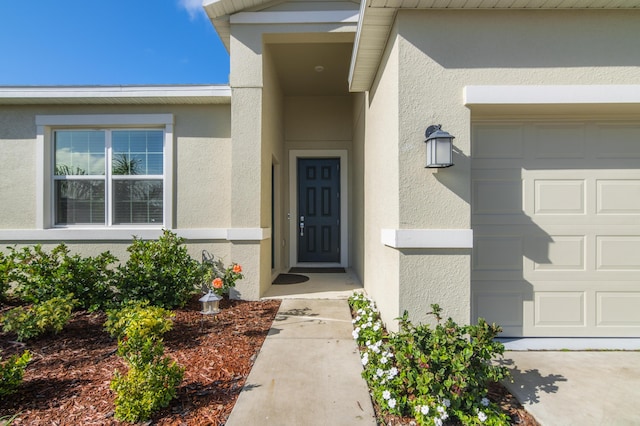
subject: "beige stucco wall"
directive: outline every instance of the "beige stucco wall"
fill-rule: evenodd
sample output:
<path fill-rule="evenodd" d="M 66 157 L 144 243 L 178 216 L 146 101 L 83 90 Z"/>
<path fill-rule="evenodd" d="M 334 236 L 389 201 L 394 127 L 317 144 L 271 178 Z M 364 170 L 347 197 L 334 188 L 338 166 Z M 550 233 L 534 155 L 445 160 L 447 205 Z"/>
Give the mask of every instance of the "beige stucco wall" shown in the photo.
<path fill-rule="evenodd" d="M 0 230 L 36 230 L 36 167 L 43 167 L 36 164 L 36 115 L 131 114 L 174 114 L 174 222 L 170 227 L 177 231 L 205 228 L 227 228 L 231 225 L 230 214 L 230 166 L 231 152 L 230 129 L 230 105 L 177 105 L 113 106 L 97 105 L 89 106 L 0 106 L 0 192 L 2 199 L 0 206 Z M 122 260 L 127 258 L 126 248 L 130 241 L 124 240 L 104 241 L 67 241 L 71 248 L 81 254 L 92 255 L 109 250 Z M 189 250 L 198 260 L 203 247 L 221 257 L 229 258 L 229 244 L 226 240 L 202 241 L 190 245 Z M 1 244 L 37 243 L 42 241 L 14 241 L 4 239 Z M 48 247 L 58 244 L 56 239 L 44 245 Z M 66 240 L 63 233 L 59 241 Z"/>
<path fill-rule="evenodd" d="M 366 110 L 367 98 L 365 93 L 354 94 L 352 118 L 353 127 L 351 165 L 350 172 L 352 182 L 350 196 L 351 204 L 349 220 L 351 224 L 350 231 L 350 266 L 361 282 L 365 283 L 365 183 L 364 179 L 365 167 L 365 142 L 366 120 Z"/>
<path fill-rule="evenodd" d="M 400 264 L 399 252 L 381 244 L 381 230 L 387 228 L 398 228 L 400 208 L 399 199 L 399 179 L 400 175 L 399 150 L 399 79 L 398 44 L 394 42 L 387 47 L 380 71 L 369 95 L 365 127 L 366 137 L 364 145 L 364 226 L 365 258 L 364 287 L 368 294 L 376 301 L 383 320 L 391 330 L 395 328 L 394 319 L 399 316 Z"/>
<path fill-rule="evenodd" d="M 399 10 L 389 49 L 397 55 L 397 63 L 386 58 L 379 71 L 378 84 L 371 93 L 371 104 L 367 119 L 367 167 L 371 146 L 373 122 L 377 122 L 375 108 L 386 78 L 394 79 L 399 97 L 398 112 L 398 222 L 384 226 L 406 229 L 470 229 L 470 130 L 474 112 L 463 105 L 463 88 L 468 85 L 634 84 L 640 83 L 640 51 L 637 47 L 637 30 L 640 26 L 640 14 L 636 11 L 494 11 L 435 10 L 431 11 Z M 416 249 L 398 251 L 399 310 L 409 309 L 415 321 L 425 320 L 430 303 L 440 303 L 446 315 L 462 322 L 470 321 L 470 251 L 466 249 Z M 440 124 L 455 137 L 454 167 L 436 172 L 424 168 L 424 131 L 429 124 Z M 374 227 L 371 244 L 367 244 L 367 257 L 373 252 L 384 253 L 383 249 L 372 247 L 379 243 L 379 230 Z M 367 267 L 366 286 L 373 291 L 383 287 L 382 281 L 370 273 Z M 567 107 L 543 110 L 547 115 L 567 110 Z M 510 112 L 521 112 L 527 110 L 520 107 Z"/>

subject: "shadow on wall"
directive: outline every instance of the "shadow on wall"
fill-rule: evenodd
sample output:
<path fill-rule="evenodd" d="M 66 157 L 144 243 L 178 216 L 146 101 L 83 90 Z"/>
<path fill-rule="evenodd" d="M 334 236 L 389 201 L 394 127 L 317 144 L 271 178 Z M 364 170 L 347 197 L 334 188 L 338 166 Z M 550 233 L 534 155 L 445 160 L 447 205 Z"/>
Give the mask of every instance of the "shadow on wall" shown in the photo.
<path fill-rule="evenodd" d="M 484 10 L 458 11 L 427 11 L 403 14 L 400 19 L 402 36 L 411 44 L 446 69 L 505 68 L 605 67 L 618 66 L 636 66 L 640 64 L 640 51 L 637 47 L 637 38 L 630 35 L 637 33 L 638 13 L 621 10 Z"/>

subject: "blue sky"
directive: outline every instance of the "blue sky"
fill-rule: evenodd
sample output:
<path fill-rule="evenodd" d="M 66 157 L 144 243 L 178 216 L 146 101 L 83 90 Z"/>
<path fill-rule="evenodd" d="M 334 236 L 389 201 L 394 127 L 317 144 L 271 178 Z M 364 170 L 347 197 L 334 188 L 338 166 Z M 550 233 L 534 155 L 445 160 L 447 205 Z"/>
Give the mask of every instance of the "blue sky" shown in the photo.
<path fill-rule="evenodd" d="M 152 84 L 228 84 L 229 56 L 201 7 L 201 0 L 0 0 L 0 85 L 123 85 Z"/>

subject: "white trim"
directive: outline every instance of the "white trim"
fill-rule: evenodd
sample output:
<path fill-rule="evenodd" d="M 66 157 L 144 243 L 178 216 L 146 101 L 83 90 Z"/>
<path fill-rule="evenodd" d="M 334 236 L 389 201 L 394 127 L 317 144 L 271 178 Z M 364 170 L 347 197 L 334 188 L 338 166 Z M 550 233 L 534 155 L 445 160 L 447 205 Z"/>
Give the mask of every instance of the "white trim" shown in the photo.
<path fill-rule="evenodd" d="M 33 230 L 0 230 L 0 241 L 109 241 L 130 240 L 134 236 L 146 239 L 157 239 L 162 233 L 162 228 L 157 227 L 139 228 L 121 227 L 75 228 L 57 228 Z M 181 229 L 173 230 L 177 235 L 188 240 L 227 240 L 260 241 L 270 238 L 270 228 L 194 228 L 192 229 Z"/>
<path fill-rule="evenodd" d="M 631 350 L 635 351 L 640 350 L 640 338 L 498 338 L 497 340 L 504 344 L 506 350 L 511 351 L 550 350 L 558 351 L 563 350 L 574 350 L 578 351 L 591 350 Z"/>
<path fill-rule="evenodd" d="M 340 198 L 341 202 L 340 223 L 341 227 L 340 266 L 348 268 L 348 252 L 349 248 L 348 241 L 348 231 L 349 227 L 348 218 L 348 205 L 349 201 L 348 192 L 348 154 L 347 150 L 289 150 L 289 218 L 290 216 L 289 225 L 289 265 L 294 266 L 303 265 L 298 262 L 297 249 L 297 208 L 298 204 L 297 195 L 297 158 L 329 157 L 340 158 Z"/>
<path fill-rule="evenodd" d="M 73 99 L 96 98 L 182 98 L 186 97 L 195 98 L 231 98 L 231 87 L 227 85 L 218 85 L 188 86 L 183 86 L 64 86 L 42 87 L 0 87 L 0 99 L 31 99 L 50 98 Z"/>
<path fill-rule="evenodd" d="M 469 106 L 476 105 L 534 104 L 607 104 L 640 103 L 640 85 L 543 85 L 521 86 L 495 85 L 497 86 L 464 86 L 464 104 Z"/>
<path fill-rule="evenodd" d="M 133 125 L 142 126 L 151 126 L 149 125 L 162 126 L 173 125 L 174 121 L 173 114 L 91 114 L 87 115 L 36 115 L 36 125 L 41 126 L 129 126 Z"/>
<path fill-rule="evenodd" d="M 226 239 L 232 241 L 259 241 L 269 239 L 271 236 L 271 228 L 228 228 Z"/>
<path fill-rule="evenodd" d="M 241 12 L 230 16 L 230 24 L 309 24 L 332 23 L 348 23 L 357 24 L 359 17 L 359 12 L 351 10 L 335 10 L 331 11 L 291 11 L 269 12 Z"/>
<path fill-rule="evenodd" d="M 410 248 L 473 248 L 473 230 L 469 229 L 381 229 L 381 243 L 390 247 L 399 249 Z"/>

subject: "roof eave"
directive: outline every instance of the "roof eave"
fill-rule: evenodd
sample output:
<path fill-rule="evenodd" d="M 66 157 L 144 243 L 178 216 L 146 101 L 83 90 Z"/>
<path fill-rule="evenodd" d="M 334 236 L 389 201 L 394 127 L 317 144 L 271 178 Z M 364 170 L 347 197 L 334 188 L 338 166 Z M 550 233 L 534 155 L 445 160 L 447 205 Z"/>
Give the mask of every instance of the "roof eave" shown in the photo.
<path fill-rule="evenodd" d="M 231 102 L 231 88 L 227 85 L 178 85 L 176 86 L 10 86 L 0 87 L 0 105 L 45 104 L 227 104 Z"/>

